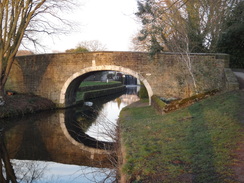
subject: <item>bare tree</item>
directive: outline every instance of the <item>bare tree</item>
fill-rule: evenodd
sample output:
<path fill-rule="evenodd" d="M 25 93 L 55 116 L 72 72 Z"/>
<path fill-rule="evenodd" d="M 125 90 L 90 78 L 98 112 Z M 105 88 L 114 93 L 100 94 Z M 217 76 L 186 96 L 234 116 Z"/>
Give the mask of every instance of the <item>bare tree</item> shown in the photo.
<path fill-rule="evenodd" d="M 69 53 L 81 53 L 95 51 L 104 51 L 106 50 L 106 46 L 102 44 L 102 43 L 97 40 L 93 40 L 89 41 L 83 41 L 79 43 L 76 47 L 71 49 L 68 49 L 64 52 Z"/>
<path fill-rule="evenodd" d="M 46 171 L 48 171 L 48 164 L 46 163 L 42 163 L 37 161 L 25 160 L 19 160 L 15 159 L 17 160 L 11 160 L 17 178 L 17 182 L 27 183 L 31 183 L 35 182 L 44 177 Z"/>
<path fill-rule="evenodd" d="M 44 33 L 50 35 L 61 31 L 56 25 L 61 25 L 63 26 L 68 24 L 63 18 L 58 16 L 58 13 L 64 9 L 66 9 L 72 5 L 72 0 L 17 0 L 1 0 L 0 3 L 0 61 L 0 100 L 4 97 L 4 88 L 10 72 L 11 68 L 20 45 L 23 39 L 31 41 L 35 45 L 39 44 L 36 34 L 39 33 Z M 51 23 L 57 21 L 60 23 Z M 0 101 L 3 106 L 4 102 Z"/>
<path fill-rule="evenodd" d="M 5 136 L 4 131 L 2 128 L 0 131 L 0 182 L 2 183 L 6 183 L 10 181 L 13 183 L 17 183 L 16 177 L 11 163 L 10 160 L 5 143 Z"/>
<path fill-rule="evenodd" d="M 193 66 L 191 57 L 190 53 L 189 42 L 189 38 L 187 34 L 184 35 L 184 40 L 186 41 L 182 42 L 186 44 L 180 46 L 176 40 L 173 41 L 172 39 L 171 44 L 173 47 L 175 52 L 179 52 L 177 53 L 181 56 L 179 58 L 178 56 L 178 61 L 181 62 L 183 61 L 183 64 L 186 68 L 187 74 L 188 72 L 192 80 L 195 93 L 196 94 L 198 94 L 199 91 L 198 90 L 197 81 L 193 71 Z"/>
<path fill-rule="evenodd" d="M 100 41 L 96 40 L 91 40 L 89 41 L 83 41 L 78 44 L 78 47 L 82 47 L 86 48 L 90 51 L 105 51 L 107 49 L 105 45 L 103 45 Z"/>

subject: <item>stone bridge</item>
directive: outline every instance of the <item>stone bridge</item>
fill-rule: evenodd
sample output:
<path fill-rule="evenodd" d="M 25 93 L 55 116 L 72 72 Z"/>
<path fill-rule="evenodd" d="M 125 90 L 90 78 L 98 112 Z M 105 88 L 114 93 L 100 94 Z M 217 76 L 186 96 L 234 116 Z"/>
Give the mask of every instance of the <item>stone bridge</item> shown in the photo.
<path fill-rule="evenodd" d="M 217 89 L 223 90 L 227 87 L 231 87 L 226 81 L 228 77 L 225 72 L 228 67 L 228 55 L 224 54 L 193 54 L 187 55 L 172 53 L 167 53 L 157 54 L 154 58 L 150 57 L 148 53 L 138 52 L 107 52 L 69 53 L 46 54 L 23 56 L 17 57 L 14 64 L 7 84 L 6 89 L 18 92 L 23 92 L 32 93 L 50 99 L 60 107 L 66 107 L 75 103 L 75 95 L 80 83 L 88 76 L 95 72 L 108 70 L 119 71 L 133 76 L 139 79 L 145 86 L 148 92 L 150 100 L 152 95 L 158 95 L 167 98 L 171 97 L 180 98 L 188 97 L 198 92 L 202 92 Z M 193 80 L 193 76 L 196 82 L 196 87 L 194 87 Z"/>

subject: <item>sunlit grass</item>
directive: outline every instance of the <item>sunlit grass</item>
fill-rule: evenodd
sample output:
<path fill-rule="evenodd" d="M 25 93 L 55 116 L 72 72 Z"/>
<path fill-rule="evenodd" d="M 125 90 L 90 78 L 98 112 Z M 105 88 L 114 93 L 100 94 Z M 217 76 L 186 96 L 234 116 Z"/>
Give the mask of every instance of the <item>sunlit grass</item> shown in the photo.
<path fill-rule="evenodd" d="M 118 83 L 122 83 L 118 81 L 100 82 L 102 81 L 84 81 L 86 82 L 81 82 L 80 87 L 91 86 L 107 85 L 115 84 Z"/>
<path fill-rule="evenodd" d="M 111 81 L 107 82 L 95 81 L 84 81 L 86 82 L 82 82 L 79 87 L 82 88 L 82 87 L 87 88 L 87 87 L 90 89 L 83 91 L 78 91 L 76 95 L 76 101 L 79 101 L 84 100 L 84 96 L 86 92 L 94 91 L 92 92 L 94 92 L 102 90 L 101 88 L 96 88 L 96 86 L 102 87 L 104 86 L 105 88 L 110 87 L 109 85 L 111 85 L 112 88 L 114 84 L 118 84 L 122 82 L 118 81 Z M 94 86 L 94 89 L 90 88 Z"/>
<path fill-rule="evenodd" d="M 162 116 L 157 114 L 151 107 L 133 108 L 127 108 L 121 113 L 120 122 L 123 142 L 126 149 L 126 163 L 123 167 L 123 171 L 131 178 L 131 181 L 154 182 L 160 181 L 169 182 L 188 182 L 190 178 L 194 182 L 235 182 L 232 177 L 233 173 L 229 167 L 233 162 L 233 152 L 239 139 L 244 137 L 242 133 L 238 133 L 243 126 L 239 121 L 238 115 L 243 108 L 240 101 L 244 96 L 243 92 L 231 92 L 204 100 L 191 106 Z"/>

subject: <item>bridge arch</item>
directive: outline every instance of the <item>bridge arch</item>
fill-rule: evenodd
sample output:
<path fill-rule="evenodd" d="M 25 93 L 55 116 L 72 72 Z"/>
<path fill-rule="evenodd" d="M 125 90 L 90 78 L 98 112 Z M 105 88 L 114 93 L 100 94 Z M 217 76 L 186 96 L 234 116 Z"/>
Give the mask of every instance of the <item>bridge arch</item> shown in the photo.
<path fill-rule="evenodd" d="M 187 68 L 184 62 L 179 62 L 182 58 L 182 54 L 176 53 L 164 53 L 158 54 L 153 58 L 148 56 L 148 53 L 138 52 L 118 52 L 109 51 L 105 52 L 69 53 L 47 54 L 23 56 L 17 57 L 13 66 L 6 85 L 6 90 L 12 90 L 21 93 L 32 93 L 50 99 L 59 107 L 65 107 L 65 100 L 69 99 L 71 105 L 74 97 L 81 81 L 87 76 L 94 72 L 106 70 L 111 70 L 123 72 L 131 75 L 139 79 L 145 86 L 148 92 L 150 101 L 152 95 L 157 95 L 166 98 L 184 98 L 192 96 L 195 92 L 195 88 L 192 81 L 192 77 Z M 235 89 L 239 86 L 230 79 L 233 73 L 229 71 L 228 64 L 229 56 L 224 54 L 207 54 L 196 53 L 188 55 L 191 60 L 192 72 L 197 83 L 199 93 L 218 89 L 222 91 L 226 89 L 231 90 Z"/>
<path fill-rule="evenodd" d="M 101 66 L 94 66 L 85 68 L 75 73 L 66 80 L 61 90 L 59 99 L 59 103 L 64 106 L 66 105 L 66 94 L 68 90 L 69 87 L 74 80 L 83 75 L 88 73 L 98 71 L 102 71 L 109 70 L 122 72 L 133 76 L 140 80 L 140 82 L 142 82 L 146 88 L 148 93 L 149 101 L 149 105 L 151 105 L 151 96 L 153 95 L 153 91 L 152 88 L 147 80 L 139 73 L 128 68 L 122 67 L 123 66 L 109 65 L 103 65 Z"/>

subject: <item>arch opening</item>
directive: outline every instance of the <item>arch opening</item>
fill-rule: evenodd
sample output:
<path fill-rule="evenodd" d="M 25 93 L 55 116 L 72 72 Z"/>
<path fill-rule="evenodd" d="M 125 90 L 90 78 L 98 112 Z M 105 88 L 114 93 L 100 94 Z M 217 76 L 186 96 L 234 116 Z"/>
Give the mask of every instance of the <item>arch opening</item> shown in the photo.
<path fill-rule="evenodd" d="M 89 72 L 84 74 L 77 77 L 73 80 L 71 82 L 68 86 L 66 91 L 65 94 L 65 104 L 72 105 L 74 105 L 76 101 L 76 94 L 79 88 L 81 82 L 83 81 L 90 76 L 91 76 L 97 71 L 92 71 L 94 72 Z"/>
<path fill-rule="evenodd" d="M 75 104 L 75 94 L 77 91 L 81 82 L 86 78 L 92 75 L 96 72 L 101 71 L 116 71 L 124 73 L 132 76 L 136 78 L 141 81 L 144 85 L 148 93 L 149 101 L 149 105 L 151 105 L 151 98 L 153 94 L 152 88 L 151 87 L 147 80 L 140 74 L 130 69 L 119 66 L 109 65 L 105 65 L 101 66 L 96 66 L 90 67 L 83 69 L 80 71 L 75 73 L 67 79 L 63 86 L 61 90 L 59 102 L 61 106 L 66 107 L 68 107 Z"/>

